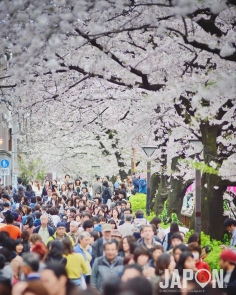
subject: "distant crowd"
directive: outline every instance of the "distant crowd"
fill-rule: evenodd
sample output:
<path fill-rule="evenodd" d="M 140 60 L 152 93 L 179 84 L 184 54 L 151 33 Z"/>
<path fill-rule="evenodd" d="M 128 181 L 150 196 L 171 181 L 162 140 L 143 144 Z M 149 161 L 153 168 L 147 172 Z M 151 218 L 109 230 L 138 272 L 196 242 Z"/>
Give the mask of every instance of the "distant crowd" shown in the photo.
<path fill-rule="evenodd" d="M 212 250 L 211 245 L 201 245 L 201 237 L 195 232 L 186 240 L 186 230 L 173 221 L 168 229 L 161 228 L 161 218 L 155 217 L 149 223 L 142 210 L 132 211 L 132 205 L 128 197 L 139 192 L 146 193 L 146 180 L 137 175 L 129 176 L 122 182 L 119 175 L 113 184 L 107 176 L 101 177 L 97 176 L 90 188 L 80 178 L 73 180 L 67 173 L 63 183 L 46 180 L 43 187 L 36 181 L 23 185 L 22 179 L 18 178 L 18 187 L 0 186 L 0 294 L 9 295 L 94 295 L 98 294 L 109 295 L 157 295 L 165 293 L 190 294 L 203 290 L 197 283 L 204 279 L 207 283 L 203 291 L 207 294 L 236 294 L 236 253 L 232 250 L 236 243 L 236 221 L 230 218 L 225 221 L 225 228 L 232 233 L 232 238 L 229 246 L 222 246 L 219 265 L 224 271 L 223 282 L 224 288 L 212 288 L 211 270 L 205 259 Z M 185 270 L 190 270 L 198 276 L 186 281 L 187 288 L 169 285 L 164 289 L 160 283 L 168 279 L 169 283 L 174 279 L 183 284 L 185 280 Z"/>

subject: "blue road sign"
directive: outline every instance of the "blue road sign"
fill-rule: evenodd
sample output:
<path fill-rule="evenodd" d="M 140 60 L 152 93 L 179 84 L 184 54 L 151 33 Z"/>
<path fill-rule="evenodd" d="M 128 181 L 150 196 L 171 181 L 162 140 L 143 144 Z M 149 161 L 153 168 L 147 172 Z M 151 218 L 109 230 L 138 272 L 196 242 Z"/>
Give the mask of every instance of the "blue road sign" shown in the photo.
<path fill-rule="evenodd" d="M 8 168 L 10 164 L 9 160 L 5 159 L 3 159 L 2 161 L 1 159 L 0 166 L 3 168 Z"/>

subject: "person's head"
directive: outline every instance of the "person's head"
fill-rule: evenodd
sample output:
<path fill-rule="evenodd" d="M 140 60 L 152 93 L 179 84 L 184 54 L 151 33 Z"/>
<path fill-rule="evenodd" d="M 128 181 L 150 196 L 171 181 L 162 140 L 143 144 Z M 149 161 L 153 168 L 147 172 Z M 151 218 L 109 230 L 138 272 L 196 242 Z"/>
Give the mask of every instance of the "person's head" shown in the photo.
<path fill-rule="evenodd" d="M 165 271 L 165 270 L 169 270 L 171 273 L 174 270 L 175 266 L 175 264 L 173 256 L 167 253 L 162 253 L 159 257 L 156 263 L 155 272 L 156 275 L 164 275 Z"/>
<path fill-rule="evenodd" d="M 223 250 L 220 255 L 220 268 L 226 271 L 234 269 L 236 261 L 236 253 L 233 251 L 229 249 L 225 250 Z"/>
<path fill-rule="evenodd" d="M 46 227 L 48 224 L 48 216 L 44 214 L 40 216 L 40 220 L 41 224 L 42 227 Z"/>
<path fill-rule="evenodd" d="M 22 270 L 24 274 L 26 277 L 31 273 L 37 273 L 39 268 L 39 265 L 40 257 L 37 253 L 29 252 L 27 253 L 23 253 L 22 258 L 23 256 L 23 261 Z"/>
<path fill-rule="evenodd" d="M 23 240 L 22 239 L 18 239 L 14 241 L 15 243 L 15 251 L 17 255 L 21 255 L 24 247 L 23 244 Z"/>
<path fill-rule="evenodd" d="M 20 177 L 17 179 L 18 184 L 21 185 L 22 185 L 23 181 Z"/>
<path fill-rule="evenodd" d="M 170 226 L 170 232 L 172 233 L 179 232 L 179 227 L 177 222 L 172 222 Z"/>
<path fill-rule="evenodd" d="M 22 230 L 21 239 L 26 242 L 27 241 L 29 240 L 30 235 L 28 231 L 24 230 L 23 232 Z"/>
<path fill-rule="evenodd" d="M 47 196 L 50 197 L 52 196 L 52 189 L 50 188 L 48 188 L 47 192 Z"/>
<path fill-rule="evenodd" d="M 231 233 L 235 228 L 236 226 L 236 220 L 235 220 L 232 218 L 228 218 L 224 221 L 224 225 L 227 231 Z"/>
<path fill-rule="evenodd" d="M 90 245 L 92 245 L 95 241 L 99 239 L 100 236 L 99 235 L 100 233 L 96 231 L 92 231 L 91 233 L 90 231 Z"/>
<path fill-rule="evenodd" d="M 126 192 L 123 188 L 122 190 L 119 191 L 119 198 L 122 199 L 126 199 L 126 195 L 127 197 Z M 127 207 L 126 206 L 126 203 L 125 206 L 123 204 L 123 208 Z M 121 203 L 121 207 L 122 209 L 122 205 Z"/>
<path fill-rule="evenodd" d="M 90 239 L 91 237 L 90 233 L 89 233 L 85 231 L 83 232 L 79 235 L 79 242 L 82 248 L 86 248 L 90 243 Z"/>
<path fill-rule="evenodd" d="M 113 241 L 111 241 L 104 244 L 104 249 L 105 255 L 108 261 L 113 261 L 115 258 L 118 252 L 118 248 L 117 244 Z"/>
<path fill-rule="evenodd" d="M 145 239 L 143 240 L 150 240 L 152 239 L 154 234 L 153 229 L 151 225 L 143 225 L 140 232 L 141 233 L 143 238 Z"/>
<path fill-rule="evenodd" d="M 84 221 L 83 225 L 84 231 L 89 232 L 89 233 L 93 231 L 94 226 L 92 220 L 87 220 L 85 221 Z"/>
<path fill-rule="evenodd" d="M 70 232 L 72 233 L 76 233 L 78 229 L 78 223 L 74 220 L 73 219 L 70 223 Z"/>
<path fill-rule="evenodd" d="M 144 211 L 140 209 L 136 211 L 135 214 L 136 218 L 143 218 L 144 214 Z"/>
<path fill-rule="evenodd" d="M 206 245 L 202 247 L 201 256 L 202 259 L 205 259 L 210 252 L 212 251 L 212 247 L 210 245 Z"/>
<path fill-rule="evenodd" d="M 104 188 L 105 187 L 109 187 L 109 185 L 108 181 L 104 180 L 103 183 Z"/>
<path fill-rule="evenodd" d="M 111 217 L 117 219 L 118 218 L 119 220 L 119 211 L 116 209 L 112 209 L 111 213 Z"/>
<path fill-rule="evenodd" d="M 32 190 L 32 185 L 31 184 L 27 184 L 26 186 L 26 190 L 27 192 L 31 192 Z"/>
<path fill-rule="evenodd" d="M 150 222 L 150 224 L 154 224 L 156 228 L 157 229 L 158 229 L 161 223 L 162 222 L 160 218 L 156 217 L 154 217 Z"/>
<path fill-rule="evenodd" d="M 100 176 L 97 176 L 96 179 L 98 182 L 101 182 L 102 180 Z"/>
<path fill-rule="evenodd" d="M 177 246 L 182 243 L 183 243 L 183 239 L 180 233 L 176 232 L 177 233 L 173 233 L 171 236 L 170 241 L 171 239 L 171 244 L 172 248 L 176 247 Z"/>
<path fill-rule="evenodd" d="M 150 257 L 150 255 L 149 251 L 146 247 L 142 246 L 138 247 L 134 250 L 134 259 L 135 263 L 136 263 L 142 267 L 146 265 Z"/>
<path fill-rule="evenodd" d="M 67 237 L 62 240 L 63 250 L 63 254 L 66 255 L 72 254 L 74 252 L 71 241 L 69 238 L 70 237 Z"/>
<path fill-rule="evenodd" d="M 44 286 L 41 281 L 36 280 L 34 281 L 27 282 L 27 286 L 26 287 L 21 294 L 22 295 L 49 295 L 49 294 L 47 290 Z"/>
<path fill-rule="evenodd" d="M 138 276 L 140 277 L 135 277 L 128 280 L 126 281 L 128 282 L 123 283 L 122 288 L 122 289 L 125 293 L 126 294 L 145 295 L 152 295 L 153 293 L 152 286 L 148 279 L 143 276 Z"/>
<path fill-rule="evenodd" d="M 65 268 L 62 264 L 55 262 L 51 263 L 47 263 L 46 267 L 42 270 L 41 275 L 41 280 L 44 286 L 47 290 L 50 295 L 54 295 L 61 294 L 61 291 L 64 290 L 64 294 L 66 294 L 66 288 L 68 280 L 67 275 Z"/>
<path fill-rule="evenodd" d="M 47 250 L 45 246 L 42 242 L 37 242 L 32 246 L 31 251 L 38 254 L 40 256 L 40 260 L 43 261 L 44 261 L 46 253 L 47 253 Z"/>
<path fill-rule="evenodd" d="M 121 201 L 121 208 L 123 212 L 126 208 L 126 204 L 127 205 L 126 201 Z"/>
<path fill-rule="evenodd" d="M 198 262 L 200 258 L 201 252 L 201 248 L 197 242 L 193 242 L 193 243 L 188 244 L 188 249 L 192 254 L 195 261 Z"/>
<path fill-rule="evenodd" d="M 173 256 L 176 263 L 179 261 L 180 256 L 184 251 L 188 251 L 188 247 L 184 244 L 182 243 L 180 244 L 175 247 L 174 246 L 173 252 Z"/>
<path fill-rule="evenodd" d="M 68 182 L 70 181 L 70 176 L 71 175 L 67 174 L 65 176 L 65 181 Z"/>
<path fill-rule="evenodd" d="M 5 218 L 6 224 L 13 224 L 14 220 L 14 215 L 10 213 L 12 212 L 8 211 L 5 213 Z"/>
<path fill-rule="evenodd" d="M 152 256 L 154 261 L 156 262 L 158 259 L 160 255 L 164 253 L 164 249 L 162 245 L 155 245 L 152 249 Z"/>
<path fill-rule="evenodd" d="M 128 214 L 124 215 L 124 221 L 127 222 L 131 223 L 133 219 L 133 218 L 132 214 Z"/>
<path fill-rule="evenodd" d="M 56 233 L 59 238 L 62 238 L 65 234 L 66 230 L 66 226 L 65 223 L 61 222 L 58 222 L 56 230 Z"/>
<path fill-rule="evenodd" d="M 129 235 L 131 236 L 127 236 L 123 238 L 122 243 L 122 248 L 125 253 L 129 252 L 130 254 L 131 252 L 132 244 L 136 242 L 136 238 L 135 240 L 134 236 Z"/>
<path fill-rule="evenodd" d="M 111 239 L 112 227 L 110 224 L 103 224 L 102 227 L 102 233 L 105 240 L 108 241 Z"/>
<path fill-rule="evenodd" d="M 191 234 L 189 238 L 188 237 L 188 241 L 187 244 L 194 243 L 198 243 L 200 245 L 201 244 L 200 237 L 198 233 L 195 233 Z"/>
<path fill-rule="evenodd" d="M 117 240 L 119 243 L 122 239 L 122 236 L 118 229 L 114 229 L 113 231 L 112 229 L 112 238 Z"/>
<path fill-rule="evenodd" d="M 183 274 L 183 270 L 185 269 L 189 269 L 194 270 L 196 264 L 192 254 L 190 251 L 185 251 L 180 255 L 179 260 L 176 265 L 176 269 L 177 269 L 181 277 Z"/>
<path fill-rule="evenodd" d="M 111 224 L 112 228 L 113 229 L 117 229 L 117 225 L 115 221 L 113 219 L 109 219 L 111 220 L 108 220 L 108 224 Z"/>
<path fill-rule="evenodd" d="M 32 247 L 35 243 L 39 241 L 40 242 L 42 242 L 42 238 L 39 234 L 35 233 L 34 233 L 30 235 L 29 240 L 30 246 Z"/>
<path fill-rule="evenodd" d="M 50 241 L 47 246 L 49 250 L 48 256 L 53 257 L 51 258 L 61 256 L 63 253 L 63 245 L 61 241 L 59 240 L 53 240 L 55 241 Z"/>
<path fill-rule="evenodd" d="M 122 283 L 123 282 L 127 282 L 127 281 L 136 277 L 142 277 L 143 273 L 142 275 L 142 269 L 140 265 L 136 264 L 132 264 L 125 267 L 122 277 L 121 278 Z"/>

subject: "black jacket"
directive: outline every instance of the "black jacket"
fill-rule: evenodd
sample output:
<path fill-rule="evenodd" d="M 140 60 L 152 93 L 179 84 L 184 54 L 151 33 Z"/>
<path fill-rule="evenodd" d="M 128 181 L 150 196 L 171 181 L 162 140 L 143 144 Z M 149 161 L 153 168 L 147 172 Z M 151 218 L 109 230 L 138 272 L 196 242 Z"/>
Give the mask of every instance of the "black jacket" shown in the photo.
<path fill-rule="evenodd" d="M 235 267 L 232 273 L 228 284 L 226 289 L 225 290 L 226 294 L 229 295 L 235 295 L 236 293 L 236 267 Z"/>

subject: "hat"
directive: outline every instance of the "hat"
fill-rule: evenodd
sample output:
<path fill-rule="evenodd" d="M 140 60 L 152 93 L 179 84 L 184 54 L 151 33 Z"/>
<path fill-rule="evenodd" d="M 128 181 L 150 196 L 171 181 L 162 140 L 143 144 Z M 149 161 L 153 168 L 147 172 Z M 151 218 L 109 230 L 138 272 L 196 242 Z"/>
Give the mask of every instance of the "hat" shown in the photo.
<path fill-rule="evenodd" d="M 220 253 L 220 258 L 227 261 L 234 263 L 236 263 L 236 253 L 234 251 L 227 249 L 228 250 L 223 250 L 221 254 Z"/>
<path fill-rule="evenodd" d="M 98 225 L 94 227 L 93 231 L 101 232 L 102 231 L 101 224 L 98 224 Z"/>
<path fill-rule="evenodd" d="M 118 237 L 122 238 L 122 236 L 120 232 L 118 231 L 120 230 L 114 229 L 112 231 L 112 236 Z"/>
<path fill-rule="evenodd" d="M 112 227 L 111 224 L 103 224 L 102 227 L 102 231 L 105 231 L 103 232 L 108 231 L 112 231 Z"/>
<path fill-rule="evenodd" d="M 19 214 L 17 212 L 11 212 L 14 217 L 15 222 L 18 218 L 19 216 Z"/>
<path fill-rule="evenodd" d="M 65 227 L 66 229 L 66 224 L 63 222 L 58 222 L 57 224 L 57 228 L 61 227 Z"/>

